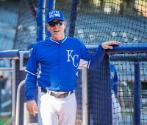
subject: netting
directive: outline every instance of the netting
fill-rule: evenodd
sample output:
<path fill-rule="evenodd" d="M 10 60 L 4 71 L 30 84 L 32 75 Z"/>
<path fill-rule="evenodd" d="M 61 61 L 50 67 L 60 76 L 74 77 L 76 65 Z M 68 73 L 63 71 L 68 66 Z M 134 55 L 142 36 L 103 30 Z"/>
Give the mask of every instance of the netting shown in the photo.
<path fill-rule="evenodd" d="M 143 125 L 144 125 L 147 123 L 147 119 L 146 104 L 147 102 L 145 98 L 146 94 L 146 73 L 143 71 L 145 71 L 147 67 L 146 64 L 146 59 L 141 55 L 145 55 L 143 53 L 138 56 L 137 55 L 133 57 L 133 55 L 132 54 L 127 57 L 123 56 L 120 58 L 113 58 L 111 59 L 111 63 L 114 64 L 117 70 L 117 74 L 118 74 L 120 80 L 118 86 L 118 92 L 116 96 L 117 96 L 119 103 L 121 107 L 121 118 L 120 123 L 123 124 L 133 124 L 134 118 L 134 112 L 136 103 L 140 103 L 140 109 L 136 112 L 140 114 L 140 123 Z M 137 62 L 139 65 L 140 79 L 140 83 L 138 86 L 140 92 L 139 95 L 141 96 L 137 97 L 140 100 L 138 101 L 134 100 L 135 97 L 136 99 L 136 95 L 135 95 L 137 92 L 135 88 L 136 77 L 135 74 L 136 74 L 135 65 Z M 125 58 L 125 62 L 124 60 Z"/>
<path fill-rule="evenodd" d="M 146 25 L 147 21 L 146 18 L 147 14 L 147 10 L 145 9 L 147 5 L 147 1 L 131 0 L 127 0 L 129 1 L 123 0 L 104 0 L 98 1 L 100 0 L 95 0 L 88 3 L 80 1 L 80 3 L 78 6 L 78 13 L 76 23 L 76 29 L 75 36 L 78 37 L 83 40 L 87 44 L 95 44 L 108 40 L 117 40 L 121 42 L 145 42 L 147 38 L 145 34 L 147 33 Z"/>
<path fill-rule="evenodd" d="M 24 0 L 21 0 L 19 4 L 19 11 L 18 15 L 19 15 L 17 27 L 15 39 L 13 47 L 13 49 L 17 49 L 26 50 L 30 47 L 30 45 L 36 42 L 36 37 L 37 39 L 36 32 L 36 25 L 35 18 L 33 14 L 34 14 L 34 12 L 31 8 L 29 2 Z"/>
<path fill-rule="evenodd" d="M 74 32 L 74 37 L 80 38 L 87 46 L 97 46 L 98 44 L 107 40 L 117 40 L 125 44 L 130 43 L 139 43 L 147 41 L 147 4 L 147 0 L 84 0 L 74 1 L 78 2 L 77 10 L 77 14 L 70 9 L 77 4 L 72 4 L 72 2 L 68 0 L 56 0 L 56 4 L 55 8 L 63 10 L 67 22 L 70 22 L 71 16 L 76 16 L 75 25 L 74 27 L 74 23 L 68 23 L 68 27 L 66 31 L 67 35 L 71 33 L 70 27 L 75 28 L 76 29 L 71 31 Z M 133 98 L 135 93 L 133 88 L 134 84 L 134 62 L 128 61 L 117 61 L 111 60 L 111 63 L 115 65 L 119 79 L 122 84 L 118 85 L 118 93 L 116 101 L 118 105 L 117 105 L 112 108 L 110 103 L 111 101 L 110 88 L 105 80 L 108 80 L 105 77 L 108 72 L 106 66 L 102 66 L 101 68 L 97 67 L 96 70 L 89 70 L 89 93 L 89 125 L 96 125 L 98 124 L 109 125 L 110 122 L 118 121 L 120 125 L 127 125 L 133 124 L 133 114 L 134 110 L 133 108 L 134 102 Z M 36 27 L 35 20 L 31 14 L 31 10 L 26 2 L 22 0 L 20 7 L 20 15 L 18 23 L 18 28 L 16 36 L 15 47 L 13 48 L 19 48 L 26 49 L 30 43 L 37 41 L 35 36 Z M 147 94 L 146 79 L 146 73 L 147 63 L 141 60 L 140 66 L 142 91 L 141 92 L 141 121 L 142 125 L 147 124 L 147 113 L 146 109 L 147 105 L 147 101 L 145 98 Z M 82 105 L 81 86 L 80 83 L 77 92 L 78 107 L 77 118 L 77 123 L 78 125 L 82 123 Z M 134 56 L 140 56 L 140 53 Z M 101 70 L 103 73 L 99 76 Z M 97 83 L 100 78 L 101 82 Z M 114 108 L 116 110 L 113 112 Z M 107 114 L 104 112 L 107 111 Z M 124 57 L 124 55 L 121 56 Z"/>
<path fill-rule="evenodd" d="M 130 43 L 134 43 L 132 47 L 137 46 L 141 43 L 147 41 L 146 32 L 147 34 L 147 9 L 146 11 L 147 2 L 144 0 L 90 0 L 80 0 L 78 5 L 77 10 L 71 11 L 71 15 L 77 14 L 77 19 L 75 20 L 76 24 L 75 27 L 74 36 L 79 38 L 88 46 L 97 46 L 99 43 L 110 40 L 116 40 L 122 42 L 124 45 Z M 134 87 L 135 81 L 135 76 L 134 61 L 130 62 L 131 61 L 121 61 L 123 60 L 115 62 L 114 64 L 117 68 L 118 77 L 121 84 L 118 85 L 118 93 L 116 96 L 112 91 L 112 96 L 108 95 L 107 87 L 100 84 L 103 80 L 100 81 L 100 77 L 104 78 L 104 74 L 102 77 L 98 75 L 102 75 L 101 70 L 107 72 L 106 64 L 104 68 L 97 69 L 89 74 L 95 76 L 89 79 L 90 86 L 89 91 L 89 98 L 89 124 L 112 124 L 122 124 L 126 125 L 135 124 L 146 124 L 146 100 L 142 96 L 145 96 L 147 90 L 143 88 L 146 86 L 146 81 L 145 79 L 146 73 L 144 72 L 147 66 L 147 63 L 140 60 L 141 83 L 142 88 L 141 88 L 143 95 L 141 95 L 141 108 L 136 110 L 136 104 L 138 100 L 135 100 L 137 91 Z M 106 101 L 110 100 L 104 97 L 108 96 L 112 98 L 112 114 L 104 114 L 109 112 L 110 105 L 106 105 Z M 122 58 L 130 52 L 123 54 L 122 53 L 121 58 Z M 136 57 L 140 57 L 142 54 L 134 54 Z M 127 59 L 132 58 L 130 53 L 130 57 L 126 58 Z M 112 121 L 108 119 L 112 116 Z M 113 64 L 113 60 L 109 63 Z M 117 55 L 117 53 L 114 54 Z M 107 123 L 104 122 L 107 121 Z"/>

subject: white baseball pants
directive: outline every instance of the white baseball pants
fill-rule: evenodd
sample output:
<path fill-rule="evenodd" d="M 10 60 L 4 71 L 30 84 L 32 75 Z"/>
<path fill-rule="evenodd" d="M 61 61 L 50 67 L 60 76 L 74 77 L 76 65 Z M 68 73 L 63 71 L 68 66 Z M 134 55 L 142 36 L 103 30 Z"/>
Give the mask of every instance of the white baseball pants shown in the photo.
<path fill-rule="evenodd" d="M 53 96 L 49 95 L 51 94 L 39 92 L 40 93 L 39 96 L 39 112 L 40 120 L 39 125 L 75 125 L 76 115 L 77 104 L 76 102 L 75 93 L 73 93 L 64 98 L 57 98 Z"/>
<path fill-rule="evenodd" d="M 121 108 L 119 103 L 116 97 L 115 96 L 114 92 L 112 92 L 112 125 L 119 125 L 119 121 L 121 118 L 121 114 L 120 116 L 121 112 Z"/>

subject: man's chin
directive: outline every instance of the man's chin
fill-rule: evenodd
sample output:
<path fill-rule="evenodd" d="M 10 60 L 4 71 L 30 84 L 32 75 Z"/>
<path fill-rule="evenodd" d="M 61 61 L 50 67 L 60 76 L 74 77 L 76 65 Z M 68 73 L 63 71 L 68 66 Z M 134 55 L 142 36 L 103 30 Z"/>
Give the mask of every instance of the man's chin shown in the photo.
<path fill-rule="evenodd" d="M 60 34 L 54 34 L 54 39 L 57 40 L 62 40 L 62 35 Z"/>

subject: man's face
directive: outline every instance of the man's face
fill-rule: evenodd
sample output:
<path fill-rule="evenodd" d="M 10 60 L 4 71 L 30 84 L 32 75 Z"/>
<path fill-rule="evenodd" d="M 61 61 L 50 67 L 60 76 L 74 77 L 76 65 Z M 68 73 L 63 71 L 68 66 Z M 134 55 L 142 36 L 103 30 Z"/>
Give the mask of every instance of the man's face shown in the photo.
<path fill-rule="evenodd" d="M 65 23 L 65 22 L 58 20 L 54 20 L 48 23 L 48 30 L 50 31 L 51 35 L 54 40 L 59 40 L 63 37 L 64 37 Z"/>

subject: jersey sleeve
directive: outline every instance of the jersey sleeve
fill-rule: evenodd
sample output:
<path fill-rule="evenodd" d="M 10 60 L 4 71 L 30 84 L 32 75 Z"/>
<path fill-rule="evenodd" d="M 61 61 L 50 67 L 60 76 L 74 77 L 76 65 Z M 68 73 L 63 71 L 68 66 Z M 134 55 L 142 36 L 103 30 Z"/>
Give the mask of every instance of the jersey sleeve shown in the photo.
<path fill-rule="evenodd" d="M 82 42 L 81 41 L 80 50 L 80 59 L 81 57 L 79 66 L 82 67 L 89 67 L 91 59 L 91 57 L 88 51 L 88 50 Z"/>
<path fill-rule="evenodd" d="M 80 46 L 81 52 L 81 59 L 85 59 L 83 60 L 87 61 L 87 68 L 92 67 L 97 64 L 99 65 L 102 61 L 105 53 L 105 51 L 100 44 L 96 50 L 96 53 L 95 54 L 91 54 L 89 53 L 87 48 L 86 47 L 82 42 L 81 44 L 81 48 Z"/>
<path fill-rule="evenodd" d="M 117 91 L 119 81 L 116 69 L 114 65 L 112 64 L 109 65 L 110 69 L 110 77 L 112 89 L 115 93 L 117 96 L 117 93 L 118 89 Z"/>
<path fill-rule="evenodd" d="M 25 85 L 25 91 L 26 99 L 29 100 L 33 100 L 35 97 L 35 93 L 37 78 L 37 70 L 38 66 L 37 55 L 37 50 L 36 46 L 34 46 L 31 52 L 31 55 L 27 63 L 26 70 L 27 76 L 26 74 Z"/>
<path fill-rule="evenodd" d="M 101 43 L 97 48 L 95 53 L 92 55 L 91 56 L 90 66 L 91 68 L 95 66 L 96 65 L 100 65 L 100 63 L 101 63 L 103 59 L 105 54 L 105 50 L 102 48 Z"/>

